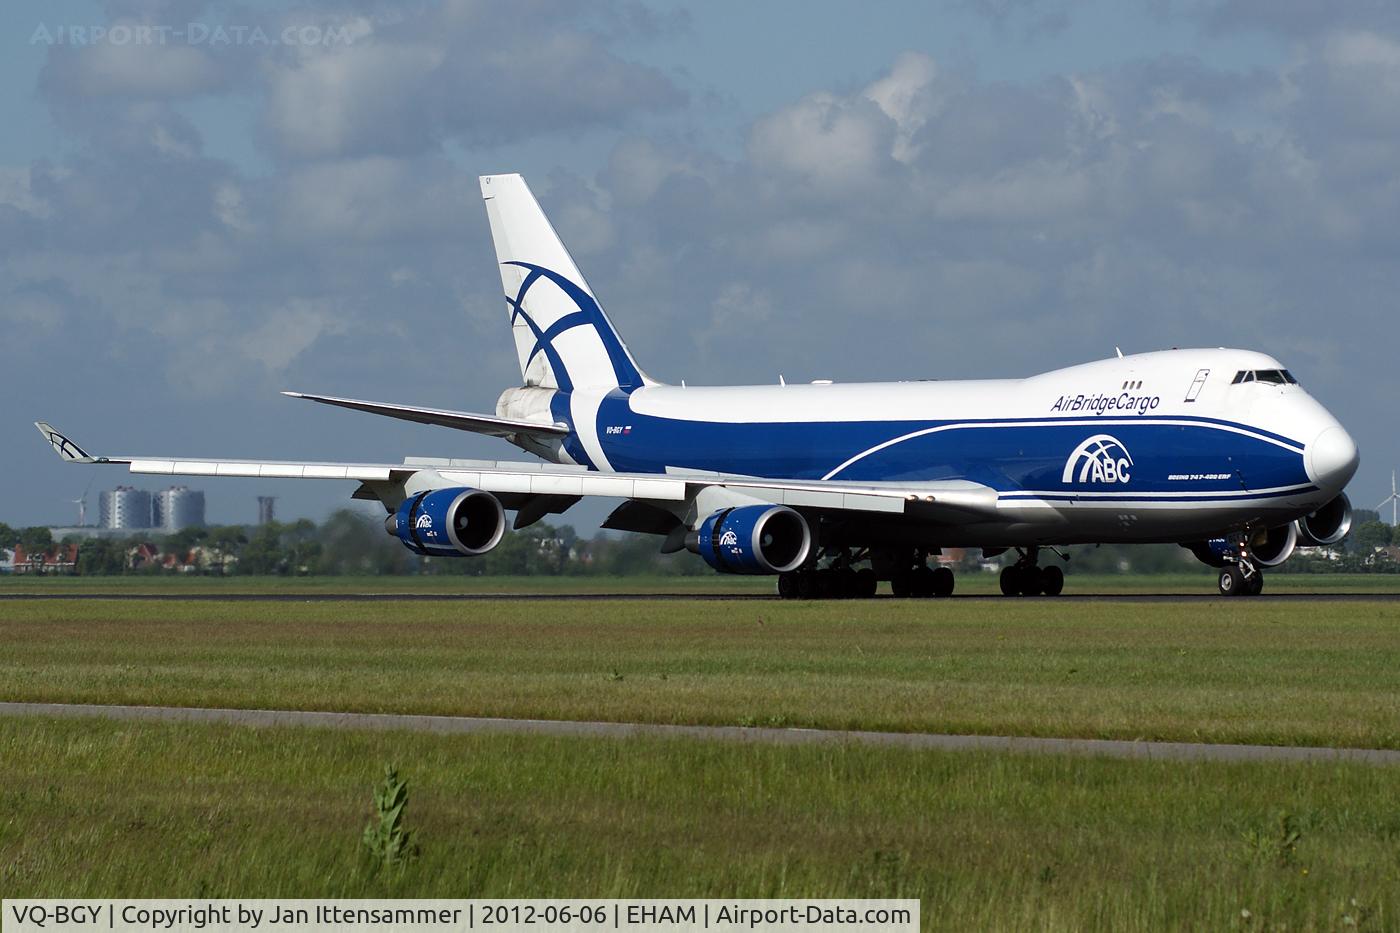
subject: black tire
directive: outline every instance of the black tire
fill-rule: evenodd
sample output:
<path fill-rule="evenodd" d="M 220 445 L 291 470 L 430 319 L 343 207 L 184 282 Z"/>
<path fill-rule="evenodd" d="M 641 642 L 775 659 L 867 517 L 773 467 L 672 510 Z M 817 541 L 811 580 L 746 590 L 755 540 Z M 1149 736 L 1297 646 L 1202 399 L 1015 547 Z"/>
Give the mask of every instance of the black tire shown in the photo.
<path fill-rule="evenodd" d="M 795 598 L 805 600 L 819 598 L 820 594 L 817 589 L 816 573 L 812 571 L 795 571 Z"/>
<path fill-rule="evenodd" d="M 912 595 L 911 589 L 912 585 L 912 575 L 911 571 L 900 571 L 895 573 L 890 582 L 892 595 L 898 598 L 906 598 Z"/>
<path fill-rule="evenodd" d="M 933 596 L 941 598 L 951 596 L 955 586 L 955 580 L 953 572 L 948 567 L 940 567 L 933 570 Z"/>
<path fill-rule="evenodd" d="M 829 571 L 831 575 L 833 597 L 844 599 L 855 598 L 858 594 L 857 589 L 856 572 L 848 568 Z"/>
<path fill-rule="evenodd" d="M 856 597 L 865 599 L 872 598 L 876 595 L 878 583 L 874 570 L 870 568 L 865 568 L 855 572 L 856 582 Z"/>
<path fill-rule="evenodd" d="M 1240 595 L 1246 591 L 1247 586 L 1242 571 L 1234 564 L 1221 570 L 1218 580 L 1218 586 L 1220 594 L 1227 597 Z"/>
<path fill-rule="evenodd" d="M 934 573 L 932 569 L 926 566 L 920 566 L 913 570 L 911 578 L 911 594 L 916 598 L 928 598 L 934 596 L 933 581 Z"/>
<path fill-rule="evenodd" d="M 1060 567 L 1051 565 L 1043 568 L 1041 575 L 1042 591 L 1046 596 L 1058 596 L 1062 593 L 1064 585 L 1064 574 Z"/>
<path fill-rule="evenodd" d="M 1043 591 L 1043 569 L 1038 567 L 1027 567 L 1022 569 L 1020 595 L 1030 597 L 1040 595 Z"/>
<path fill-rule="evenodd" d="M 1253 596 L 1257 596 L 1262 593 L 1264 585 L 1264 576 L 1261 570 L 1255 568 L 1254 572 L 1248 579 L 1248 586 L 1246 591 L 1246 595 Z"/>
<path fill-rule="evenodd" d="M 797 574 L 793 572 L 778 574 L 777 585 L 777 595 L 783 599 L 799 599 L 798 592 Z"/>
<path fill-rule="evenodd" d="M 1004 596 L 1015 596 L 1021 593 L 1020 569 L 1014 566 L 1007 566 L 1001 571 L 999 582 L 1001 591 Z"/>

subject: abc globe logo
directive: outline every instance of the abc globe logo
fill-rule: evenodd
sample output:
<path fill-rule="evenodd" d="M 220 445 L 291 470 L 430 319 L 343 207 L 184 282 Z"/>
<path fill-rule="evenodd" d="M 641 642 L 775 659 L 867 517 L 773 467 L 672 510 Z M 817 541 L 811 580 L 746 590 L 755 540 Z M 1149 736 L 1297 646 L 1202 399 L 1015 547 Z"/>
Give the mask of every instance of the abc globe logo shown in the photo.
<path fill-rule="evenodd" d="M 1062 476 L 1062 483 L 1081 483 L 1108 484 L 1129 482 L 1132 459 L 1123 443 L 1111 435 L 1099 434 L 1085 440 L 1072 452 L 1066 462 Z"/>
<path fill-rule="evenodd" d="M 719 540 L 719 545 L 727 547 L 738 547 L 738 535 L 732 530 L 724 531 Z"/>

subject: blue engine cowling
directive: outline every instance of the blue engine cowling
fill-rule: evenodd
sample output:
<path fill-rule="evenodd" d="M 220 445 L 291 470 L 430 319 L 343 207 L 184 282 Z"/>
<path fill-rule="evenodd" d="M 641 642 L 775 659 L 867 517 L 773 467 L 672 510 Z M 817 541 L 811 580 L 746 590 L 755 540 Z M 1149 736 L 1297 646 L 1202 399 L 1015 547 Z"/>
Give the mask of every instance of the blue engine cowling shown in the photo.
<path fill-rule="evenodd" d="M 722 572 L 745 574 L 774 574 L 795 570 L 805 562 L 811 547 L 811 532 L 805 519 L 793 509 L 776 505 L 753 505 L 720 510 L 705 519 L 698 529 L 694 548 L 711 567 Z"/>
<path fill-rule="evenodd" d="M 504 510 L 499 500 L 491 494 L 477 489 L 460 487 L 433 490 L 409 497 L 386 520 L 386 530 L 414 552 L 428 556 L 474 556 L 486 553 L 498 544 L 505 530 Z"/>

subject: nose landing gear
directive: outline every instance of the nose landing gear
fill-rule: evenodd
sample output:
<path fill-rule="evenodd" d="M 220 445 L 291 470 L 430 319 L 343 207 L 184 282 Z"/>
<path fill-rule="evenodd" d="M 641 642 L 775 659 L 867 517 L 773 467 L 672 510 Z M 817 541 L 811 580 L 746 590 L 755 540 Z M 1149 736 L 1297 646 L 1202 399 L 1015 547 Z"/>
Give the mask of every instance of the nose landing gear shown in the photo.
<path fill-rule="evenodd" d="M 1262 569 L 1250 556 L 1247 544 L 1248 534 L 1240 534 L 1233 541 L 1235 554 L 1226 558 L 1230 562 L 1221 568 L 1218 579 L 1218 588 L 1221 596 L 1256 596 L 1263 592 L 1264 578 Z"/>
<path fill-rule="evenodd" d="M 1052 565 L 1043 568 L 1038 566 L 1039 547 L 1032 546 L 1024 550 L 1017 549 L 1021 558 L 1014 564 L 1003 568 L 999 581 L 1002 594 L 1006 596 L 1033 596 L 1037 595 L 1058 596 L 1063 592 L 1064 574 L 1060 567 Z"/>

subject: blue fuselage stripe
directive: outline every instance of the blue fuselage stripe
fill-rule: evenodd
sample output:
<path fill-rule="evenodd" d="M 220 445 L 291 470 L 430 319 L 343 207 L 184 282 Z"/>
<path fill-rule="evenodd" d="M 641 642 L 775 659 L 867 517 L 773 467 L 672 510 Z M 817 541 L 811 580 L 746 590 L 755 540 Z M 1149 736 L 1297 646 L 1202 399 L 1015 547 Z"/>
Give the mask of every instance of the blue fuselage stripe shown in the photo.
<path fill-rule="evenodd" d="M 614 471 L 660 474 L 671 468 L 786 479 L 910 482 L 967 479 L 1023 498 L 1092 497 L 1094 492 L 1189 503 L 1194 493 L 1209 501 L 1294 495 L 1315 491 L 1305 470 L 1302 443 L 1250 425 L 1221 419 L 1164 415 L 1135 418 L 1067 417 L 910 421 L 778 422 L 691 421 L 633 412 L 628 392 L 616 391 L 598 407 L 598 439 Z M 1104 435 L 1108 439 L 1081 453 L 1084 444 Z M 561 415 L 568 405 L 554 407 Z"/>

